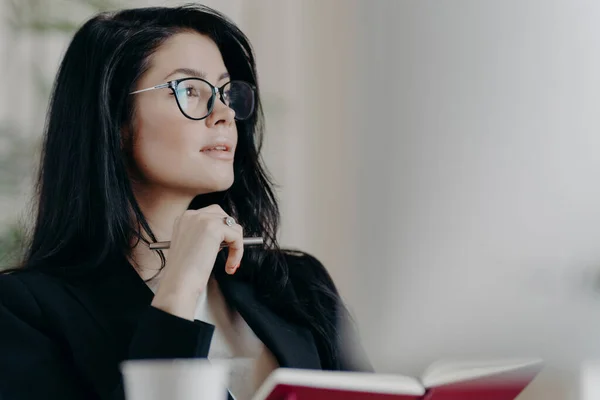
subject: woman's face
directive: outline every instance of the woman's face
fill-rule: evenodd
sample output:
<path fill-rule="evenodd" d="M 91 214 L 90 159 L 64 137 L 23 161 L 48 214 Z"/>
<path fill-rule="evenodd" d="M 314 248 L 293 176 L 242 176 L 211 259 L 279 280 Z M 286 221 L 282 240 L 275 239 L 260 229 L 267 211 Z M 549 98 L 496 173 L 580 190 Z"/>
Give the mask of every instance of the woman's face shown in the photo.
<path fill-rule="evenodd" d="M 237 131 L 234 117 L 235 113 L 217 97 L 211 114 L 203 120 L 190 120 L 183 115 L 170 88 L 165 88 L 134 94 L 135 111 L 132 154 L 138 183 L 147 187 L 158 188 L 191 196 L 225 190 L 233 184 L 233 162 L 237 139 Z M 172 80 L 189 77 L 201 77 L 218 88 L 230 80 L 218 46 L 210 38 L 196 33 L 187 32 L 177 34 L 170 38 L 151 56 L 149 69 L 137 83 L 135 90 L 149 88 Z M 190 97 L 195 95 L 188 90 Z"/>

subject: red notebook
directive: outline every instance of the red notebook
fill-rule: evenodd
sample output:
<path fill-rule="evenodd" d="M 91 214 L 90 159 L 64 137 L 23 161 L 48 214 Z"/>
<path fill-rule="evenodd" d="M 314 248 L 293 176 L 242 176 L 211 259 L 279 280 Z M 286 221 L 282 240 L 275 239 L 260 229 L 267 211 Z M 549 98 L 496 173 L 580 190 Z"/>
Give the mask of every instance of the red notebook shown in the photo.
<path fill-rule="evenodd" d="M 514 360 L 476 361 L 440 361 L 433 364 L 428 368 L 420 379 L 400 375 L 353 372 L 326 371 L 280 368 L 272 372 L 256 393 L 252 400 L 442 400 L 513 400 L 533 379 L 541 369 L 542 363 L 539 359 Z"/>

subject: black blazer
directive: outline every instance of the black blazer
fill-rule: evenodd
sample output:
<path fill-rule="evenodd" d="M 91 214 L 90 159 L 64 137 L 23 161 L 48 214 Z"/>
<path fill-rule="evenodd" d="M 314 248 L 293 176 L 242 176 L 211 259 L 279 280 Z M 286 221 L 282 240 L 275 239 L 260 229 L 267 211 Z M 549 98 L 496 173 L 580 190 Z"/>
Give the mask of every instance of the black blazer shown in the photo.
<path fill-rule="evenodd" d="M 0 275 L 0 400 L 58 398 L 65 400 L 76 399 L 123 399 L 124 395 L 119 365 L 124 360 L 133 359 L 182 358 L 200 358 L 207 357 L 214 329 L 213 325 L 200 321 L 187 321 L 150 306 L 154 294 L 124 257 L 111 262 L 109 272 L 98 278 L 74 279 L 59 278 L 41 272 L 26 270 Z M 311 331 L 306 327 L 293 324 L 277 315 L 258 300 L 251 285 L 224 274 L 218 277 L 219 285 L 228 304 L 237 310 L 254 332 L 271 351 L 281 367 L 321 369 L 321 358 Z M 361 354 L 348 354 L 338 365 L 341 370 L 371 369 L 365 357 Z M 345 347 L 356 347 L 353 342 Z"/>

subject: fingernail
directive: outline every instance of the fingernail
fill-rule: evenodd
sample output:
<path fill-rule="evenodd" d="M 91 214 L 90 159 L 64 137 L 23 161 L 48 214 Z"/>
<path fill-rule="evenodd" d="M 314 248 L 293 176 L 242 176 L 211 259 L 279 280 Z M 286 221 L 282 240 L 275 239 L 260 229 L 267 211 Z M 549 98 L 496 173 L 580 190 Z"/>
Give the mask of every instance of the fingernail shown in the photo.
<path fill-rule="evenodd" d="M 237 265 L 233 265 L 226 267 L 226 269 L 227 273 L 232 274 L 234 273 L 237 267 Z"/>
<path fill-rule="evenodd" d="M 238 264 L 232 267 L 232 274 L 236 274 L 235 273 L 239 267 L 240 266 L 239 262 Z"/>

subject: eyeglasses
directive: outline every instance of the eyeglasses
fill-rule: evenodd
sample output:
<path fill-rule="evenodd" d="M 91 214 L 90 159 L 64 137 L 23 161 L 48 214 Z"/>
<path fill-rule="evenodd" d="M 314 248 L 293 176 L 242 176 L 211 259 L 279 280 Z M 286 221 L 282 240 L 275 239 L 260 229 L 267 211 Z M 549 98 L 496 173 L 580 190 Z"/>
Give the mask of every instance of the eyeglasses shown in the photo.
<path fill-rule="evenodd" d="M 216 87 L 204 79 L 198 78 L 184 78 L 170 81 L 150 88 L 138 90 L 129 94 L 135 94 L 157 89 L 170 88 L 174 95 L 179 108 L 183 115 L 188 118 L 194 120 L 202 120 L 209 116 L 214 109 L 215 101 L 218 95 L 221 101 L 235 112 L 235 120 L 244 120 L 250 117 L 254 111 L 255 103 L 255 87 L 247 82 L 234 80 L 227 83 L 220 87 Z"/>

